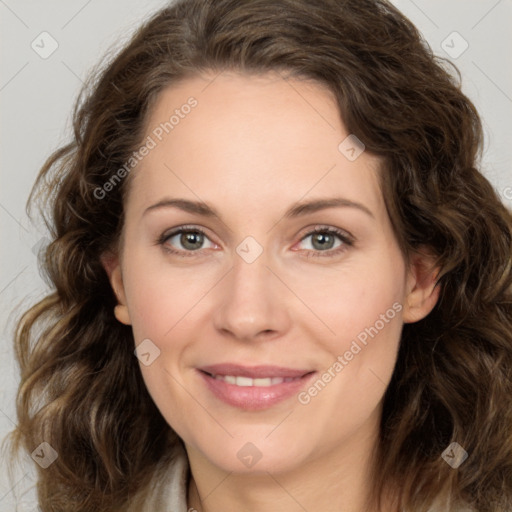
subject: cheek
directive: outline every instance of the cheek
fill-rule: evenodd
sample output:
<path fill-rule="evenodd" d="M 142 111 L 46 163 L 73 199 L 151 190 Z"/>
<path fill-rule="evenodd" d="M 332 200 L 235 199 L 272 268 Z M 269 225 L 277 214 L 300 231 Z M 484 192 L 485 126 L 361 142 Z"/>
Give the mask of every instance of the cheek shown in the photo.
<path fill-rule="evenodd" d="M 390 380 L 395 364 L 402 327 L 402 315 L 405 285 L 405 264 L 398 251 L 391 251 L 355 261 L 345 266 L 342 271 L 318 272 L 314 280 L 310 282 L 308 288 L 305 282 L 297 284 L 298 293 L 307 294 L 309 306 L 323 324 L 323 335 L 319 337 L 320 322 L 312 320 L 302 322 L 302 328 L 309 330 L 310 336 L 315 337 L 326 355 L 320 378 L 324 377 L 325 387 L 321 382 L 303 396 L 303 403 L 315 400 L 316 407 L 334 410 L 341 424 L 346 421 L 344 408 L 336 408 L 333 404 L 342 403 L 363 420 L 378 404 Z M 322 398 L 318 401 L 315 397 L 321 394 Z"/>
<path fill-rule="evenodd" d="M 185 435 L 189 428 L 186 418 L 193 416 L 198 413 L 194 408 L 194 403 L 183 384 L 183 360 L 187 358 L 193 333 L 197 332 L 197 320 L 194 315 L 200 311 L 201 301 L 214 281 L 209 282 L 206 275 L 203 280 L 186 269 L 170 269 L 168 265 L 159 263 L 148 265 L 143 263 L 147 255 L 133 250 L 125 260 L 124 282 L 135 344 L 146 347 L 145 352 L 150 352 L 149 365 L 140 357 L 140 367 L 146 387 L 155 404 L 169 424 L 181 435 Z M 146 340 L 150 340 L 152 344 L 148 345 Z"/>
<path fill-rule="evenodd" d="M 317 320 L 311 314 L 307 316 L 312 335 L 321 332 L 324 340 L 331 339 L 330 346 L 340 351 L 360 334 L 363 339 L 365 330 L 377 324 L 378 330 L 387 331 L 387 326 L 392 323 L 399 324 L 404 297 L 405 285 L 405 268 L 403 259 L 397 250 L 390 250 L 389 252 L 369 253 L 363 257 L 349 258 L 346 263 L 336 268 L 319 268 L 296 274 L 293 280 L 295 292 L 315 315 Z M 382 328 L 382 320 L 386 324 L 386 329 Z M 304 326 L 308 326 L 304 320 Z"/>
<path fill-rule="evenodd" d="M 131 258 L 125 261 L 125 287 L 130 315 L 136 343 L 145 338 L 154 338 L 158 340 L 166 340 L 177 325 L 181 325 L 182 321 L 198 306 L 216 282 L 216 275 L 214 271 L 204 272 L 184 267 L 171 268 L 164 260 L 160 263 L 150 265 L 144 264 L 144 254 L 139 256 L 134 252 Z"/>

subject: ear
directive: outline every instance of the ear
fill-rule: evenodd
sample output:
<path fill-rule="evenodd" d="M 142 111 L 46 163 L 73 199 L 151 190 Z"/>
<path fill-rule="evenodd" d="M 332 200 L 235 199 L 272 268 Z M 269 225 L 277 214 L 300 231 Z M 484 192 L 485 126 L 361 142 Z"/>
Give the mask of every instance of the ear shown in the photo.
<path fill-rule="evenodd" d="M 407 286 L 403 317 L 404 323 L 414 323 L 426 317 L 434 308 L 439 298 L 440 292 L 440 288 L 437 284 L 440 268 L 434 268 L 435 257 L 433 253 L 426 248 L 422 247 L 411 255 L 407 280 Z"/>
<path fill-rule="evenodd" d="M 114 314 L 118 321 L 126 325 L 131 325 L 131 322 L 127 305 L 119 256 L 111 252 L 106 252 L 99 258 L 108 276 L 111 285 L 118 302 L 118 304 L 114 309 Z"/>

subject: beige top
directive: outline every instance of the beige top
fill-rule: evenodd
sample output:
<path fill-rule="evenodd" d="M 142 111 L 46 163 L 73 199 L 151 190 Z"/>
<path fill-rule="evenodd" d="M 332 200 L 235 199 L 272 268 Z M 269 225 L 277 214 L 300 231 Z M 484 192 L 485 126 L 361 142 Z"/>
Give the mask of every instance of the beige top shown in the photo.
<path fill-rule="evenodd" d="M 141 509 L 138 504 L 134 504 L 134 508 L 130 507 L 129 512 L 189 512 L 187 505 L 187 499 L 188 477 L 189 466 L 187 454 L 181 445 L 176 446 L 176 456 L 173 462 L 168 469 L 168 475 L 163 482 L 156 482 L 149 498 L 145 500 Z M 190 512 L 195 512 L 191 507 Z M 156 476 L 161 477 L 161 473 Z"/>

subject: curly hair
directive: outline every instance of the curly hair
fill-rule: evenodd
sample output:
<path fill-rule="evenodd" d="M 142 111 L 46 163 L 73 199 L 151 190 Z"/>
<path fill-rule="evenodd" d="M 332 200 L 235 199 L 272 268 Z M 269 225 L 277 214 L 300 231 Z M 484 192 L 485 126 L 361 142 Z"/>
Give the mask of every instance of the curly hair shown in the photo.
<path fill-rule="evenodd" d="M 258 74 L 274 71 L 323 84 L 335 95 L 341 119 L 350 133 L 357 133 L 369 152 L 382 158 L 381 187 L 394 231 L 405 259 L 422 245 L 431 248 L 439 268 L 440 299 L 431 314 L 419 322 L 404 325 L 395 370 L 386 392 L 371 494 L 380 511 L 382 493 L 389 481 L 400 481 L 399 509 L 423 512 L 437 502 L 453 508 L 465 502 L 480 512 L 500 512 L 512 510 L 512 216 L 481 172 L 482 127 L 476 108 L 461 91 L 459 70 L 434 54 L 413 24 L 386 0 L 347 2 L 340 0 L 181 0 L 157 12 L 140 27 L 126 46 L 91 74 L 74 107 L 74 139 L 49 157 L 38 176 L 27 205 L 39 199 L 52 239 L 39 263 L 53 290 L 21 316 L 14 341 L 22 376 L 17 398 L 18 427 L 13 434 L 15 451 L 32 450 L 45 440 L 60 454 L 52 466 L 38 472 L 37 495 L 42 511 L 127 511 L 128 505 L 150 491 L 150 483 L 161 468 L 172 461 L 173 447 L 182 441 L 163 418 L 148 394 L 135 356 L 132 329 L 117 322 L 112 312 L 117 302 L 99 257 L 118 248 L 124 219 L 123 203 L 131 182 L 130 175 L 100 198 L 98 192 L 119 170 L 141 143 L 148 114 L 160 92 L 169 85 L 206 72 L 238 71 Z M 469 458 L 455 471 L 440 456 L 453 441 L 469 452 Z M 50 214 L 45 213 L 44 202 L 51 204 Z"/>

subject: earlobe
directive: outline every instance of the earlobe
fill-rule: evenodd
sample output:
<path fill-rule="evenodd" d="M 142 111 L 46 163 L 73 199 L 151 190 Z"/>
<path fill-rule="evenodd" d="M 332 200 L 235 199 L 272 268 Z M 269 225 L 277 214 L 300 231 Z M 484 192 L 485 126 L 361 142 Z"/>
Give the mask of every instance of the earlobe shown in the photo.
<path fill-rule="evenodd" d="M 107 253 L 101 256 L 101 262 L 108 276 L 110 283 L 119 304 L 114 309 L 114 315 L 118 321 L 126 325 L 131 325 L 131 322 L 125 296 L 123 280 L 119 258 L 118 256 L 111 253 Z"/>
<path fill-rule="evenodd" d="M 424 318 L 433 310 L 439 299 L 440 293 L 440 285 L 438 284 L 439 268 L 434 266 L 434 256 L 427 251 L 423 250 L 415 253 L 411 258 L 407 282 L 407 293 L 404 307 L 403 320 L 406 323 L 414 323 Z"/>
<path fill-rule="evenodd" d="M 118 304 L 114 309 L 114 314 L 117 320 L 122 323 L 126 325 L 131 325 L 130 317 L 129 314 L 127 306 Z"/>

